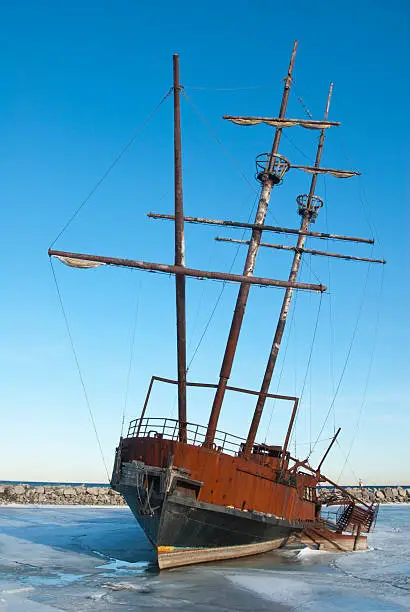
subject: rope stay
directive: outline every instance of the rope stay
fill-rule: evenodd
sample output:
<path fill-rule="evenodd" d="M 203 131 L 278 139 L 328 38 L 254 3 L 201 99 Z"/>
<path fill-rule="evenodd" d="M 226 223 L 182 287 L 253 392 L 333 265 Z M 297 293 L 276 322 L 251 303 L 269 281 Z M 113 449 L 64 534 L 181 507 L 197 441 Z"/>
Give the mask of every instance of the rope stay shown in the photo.
<path fill-rule="evenodd" d="M 172 87 L 162 98 L 147 117 L 140 125 L 136 132 L 122 148 L 103 174 L 72 214 L 50 245 L 50 250 L 57 241 L 65 232 L 80 212 L 88 202 L 124 155 L 132 145 L 140 134 L 156 113 L 160 107 L 170 95 L 172 92 Z"/>
<path fill-rule="evenodd" d="M 319 322 L 323 296 L 321 294 L 318 306 L 313 334 L 310 346 L 309 355 L 308 359 L 305 373 L 301 390 L 299 396 L 299 406 L 301 406 L 304 393 L 308 376 L 310 369 L 314 346 L 315 344 Z M 299 409 L 295 419 L 295 421 L 290 443 L 294 437 L 295 441 L 296 445 L 296 426 L 298 421 L 298 417 L 300 413 Z"/>
<path fill-rule="evenodd" d="M 350 457 L 353 446 L 359 430 L 361 419 L 365 409 L 368 389 L 373 367 L 379 331 L 381 304 L 383 295 L 384 285 L 384 268 L 382 268 L 380 282 L 379 293 L 377 302 L 378 306 L 376 314 L 376 318 L 374 331 L 372 335 L 373 340 L 370 354 L 370 358 L 364 385 L 360 407 L 352 438 L 350 443 L 344 464 L 338 476 L 337 482 L 339 483 L 347 463 Z"/>
<path fill-rule="evenodd" d="M 371 264 L 369 262 L 367 269 L 361 298 L 357 315 L 354 326 L 352 335 L 342 370 L 338 382 L 336 389 L 327 413 L 319 433 L 314 444 L 311 452 L 308 457 L 309 458 L 314 451 L 326 425 L 338 395 L 345 374 L 352 350 L 357 332 L 359 323 L 363 309 L 367 290 Z"/>
<path fill-rule="evenodd" d="M 297 92 L 295 86 L 295 79 L 293 79 L 293 87 L 292 92 L 293 94 L 297 99 L 300 104 L 304 110 L 306 115 L 311 119 L 313 119 L 313 117 L 304 100 L 300 94 L 300 92 Z"/>
<path fill-rule="evenodd" d="M 334 360 L 334 334 L 333 315 L 332 302 L 331 279 L 331 265 L 330 258 L 327 258 L 329 297 L 329 330 L 330 332 L 329 337 L 330 351 L 329 360 L 332 396 L 335 392 Z M 336 409 L 334 404 L 332 411 L 333 415 L 333 425 L 334 435 L 336 432 Z M 326 232 L 328 233 L 329 226 L 328 211 L 327 205 L 325 208 L 325 220 Z M 327 178 L 324 174 L 323 179 L 325 201 L 327 201 Z M 329 248 L 329 238 L 326 238 L 327 248 Z"/>
<path fill-rule="evenodd" d="M 262 84 L 250 86 L 230 87 L 214 87 L 196 86 L 184 85 L 184 89 L 200 91 L 214 91 L 225 92 L 246 91 L 258 89 L 266 89 L 274 87 L 273 83 L 266 84 Z"/>
<path fill-rule="evenodd" d="M 182 93 L 185 98 L 192 107 L 197 115 L 201 121 L 206 127 L 214 139 L 224 152 L 234 166 L 239 172 L 244 180 L 245 180 L 252 190 L 257 192 L 258 190 L 256 186 L 252 180 L 248 177 L 245 171 L 236 159 L 228 148 L 223 143 L 219 137 L 211 126 L 207 120 L 184 90 L 182 90 Z"/>
<path fill-rule="evenodd" d="M 210 315 L 198 342 L 188 363 L 187 370 L 187 374 L 196 356 L 203 341 L 222 298 L 222 296 L 228 282 L 223 280 L 221 289 L 210 314 Z M 229 269 L 229 273 L 231 273 L 236 262 L 238 255 L 240 251 L 240 245 L 238 245 L 231 264 Z M 257 196 L 256 196 L 251 210 L 249 215 L 248 220 L 251 219 L 255 209 L 257 200 Z M 246 232 L 246 228 L 243 233 L 242 237 L 244 237 Z"/>
<path fill-rule="evenodd" d="M 132 368 L 134 361 L 135 346 L 136 332 L 137 328 L 139 311 L 140 304 L 141 284 L 141 280 L 138 276 L 137 291 L 137 296 L 135 314 L 131 332 L 130 351 L 129 361 L 127 373 L 122 417 L 121 432 L 121 438 L 123 437 L 124 425 L 127 407 L 128 405 L 129 389 L 130 385 Z"/>
<path fill-rule="evenodd" d="M 311 164 L 312 162 L 312 158 L 310 157 L 297 145 L 295 143 L 290 137 L 285 130 L 284 132 L 283 130 L 282 134 L 289 143 Z"/>
<path fill-rule="evenodd" d="M 358 482 L 359 484 L 360 479 L 357 475 L 352 466 L 349 460 L 349 458 L 344 451 L 340 444 L 338 440 L 336 440 L 336 442 L 342 454 L 345 458 L 345 467 L 348 462 L 349 468 L 350 469 L 357 483 Z M 340 478 L 340 475 L 339 478 L 337 482 L 339 482 Z"/>
<path fill-rule="evenodd" d="M 278 394 L 286 360 L 286 358 L 293 328 L 293 324 L 295 316 L 297 299 L 298 297 L 298 292 L 296 292 L 292 308 L 292 313 L 289 325 L 288 330 L 285 348 L 277 385 L 276 392 L 274 393 Z M 278 398 L 274 398 L 272 405 L 270 416 L 266 432 L 265 439 L 265 445 L 267 441 L 271 425 L 273 414 L 276 407 L 277 399 Z"/>
<path fill-rule="evenodd" d="M 92 425 L 99 449 L 101 457 L 107 477 L 107 481 L 110 482 L 110 478 L 101 443 L 89 397 L 87 392 L 84 380 L 74 342 L 63 301 L 61 292 L 58 283 L 52 260 L 50 257 L 50 263 L 53 277 L 56 288 L 59 301 L 71 347 L 78 373 L 86 404 Z"/>

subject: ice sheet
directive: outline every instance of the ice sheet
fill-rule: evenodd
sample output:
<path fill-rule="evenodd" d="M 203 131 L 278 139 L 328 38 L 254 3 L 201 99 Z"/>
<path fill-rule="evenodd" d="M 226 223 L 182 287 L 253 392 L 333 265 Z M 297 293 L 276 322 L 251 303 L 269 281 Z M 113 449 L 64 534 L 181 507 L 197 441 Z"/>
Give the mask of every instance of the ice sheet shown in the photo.
<path fill-rule="evenodd" d="M 3 505 L 0 509 L 0 612 L 96 611 L 176 610 L 180 612 L 197 609 L 202 612 L 253 611 L 318 610 L 351 612 L 355 611 L 373 612 L 410 610 L 410 507 L 390 506 L 381 509 L 378 526 L 371 540 L 372 550 L 364 553 L 336 554 L 305 550 L 290 550 L 225 562 L 175 569 L 159 573 L 153 563 L 154 558 L 150 545 L 127 508 L 8 507 Z"/>

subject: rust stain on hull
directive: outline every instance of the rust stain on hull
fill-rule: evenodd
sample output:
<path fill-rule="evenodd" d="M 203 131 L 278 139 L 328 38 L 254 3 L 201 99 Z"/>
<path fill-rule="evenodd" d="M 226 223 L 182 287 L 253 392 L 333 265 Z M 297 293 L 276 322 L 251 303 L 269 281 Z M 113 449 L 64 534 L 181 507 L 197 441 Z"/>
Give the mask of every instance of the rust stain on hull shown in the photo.
<path fill-rule="evenodd" d="M 280 483 L 277 476 L 280 465 L 280 458 L 256 456 L 249 459 L 239 456 L 232 456 L 203 447 L 183 444 L 177 441 L 153 438 L 128 438 L 123 440 L 122 451 L 122 460 L 127 461 L 138 460 L 147 465 L 166 468 L 172 456 L 173 465 L 188 471 L 191 479 L 203 482 L 197 500 L 223 506 L 231 506 L 244 510 L 251 510 L 272 514 L 291 521 L 315 521 L 315 499 L 309 500 L 303 498 L 305 487 L 315 488 L 316 477 L 308 475 L 298 475 L 297 483 Z"/>

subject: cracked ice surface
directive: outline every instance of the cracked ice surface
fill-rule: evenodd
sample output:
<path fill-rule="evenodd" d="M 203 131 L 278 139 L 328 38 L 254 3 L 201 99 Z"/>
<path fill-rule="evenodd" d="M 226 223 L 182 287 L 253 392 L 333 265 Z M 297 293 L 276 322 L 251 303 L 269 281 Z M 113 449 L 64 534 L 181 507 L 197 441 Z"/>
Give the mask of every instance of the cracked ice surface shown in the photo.
<path fill-rule="evenodd" d="M 361 610 L 369 612 L 410 610 L 410 506 L 382 507 L 375 533 L 371 537 L 372 551 L 339 555 L 303 549 L 290 550 L 221 563 L 176 569 L 158 573 L 150 545 L 127 508 L 2 506 L 0 510 L 0 612 L 105 611 L 171 610 L 208 612 L 218 610 L 258 611 L 313 610 L 320 606 L 328 612 Z"/>

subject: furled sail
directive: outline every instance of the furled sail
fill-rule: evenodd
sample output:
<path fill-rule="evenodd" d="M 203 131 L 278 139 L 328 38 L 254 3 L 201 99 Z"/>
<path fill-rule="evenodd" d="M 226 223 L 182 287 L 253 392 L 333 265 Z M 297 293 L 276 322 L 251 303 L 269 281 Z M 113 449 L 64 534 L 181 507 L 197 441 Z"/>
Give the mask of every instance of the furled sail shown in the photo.
<path fill-rule="evenodd" d="M 300 169 L 308 173 L 313 174 L 329 174 L 337 178 L 349 178 L 355 176 L 360 176 L 360 172 L 349 170 L 343 170 L 328 168 L 317 168 L 312 166 L 291 165 L 291 168 Z"/>
<path fill-rule="evenodd" d="M 72 267 L 85 269 L 94 268 L 101 266 L 106 264 L 102 262 L 92 261 L 83 260 L 70 257 L 56 256 L 56 258 L 66 265 Z"/>
<path fill-rule="evenodd" d="M 317 129 L 321 130 L 340 125 L 340 122 L 333 122 L 304 119 L 278 118 L 255 117 L 243 116 L 223 116 L 223 119 L 228 120 L 238 125 L 244 126 L 255 125 L 262 123 L 274 127 L 283 128 L 299 126 L 309 129 Z"/>

